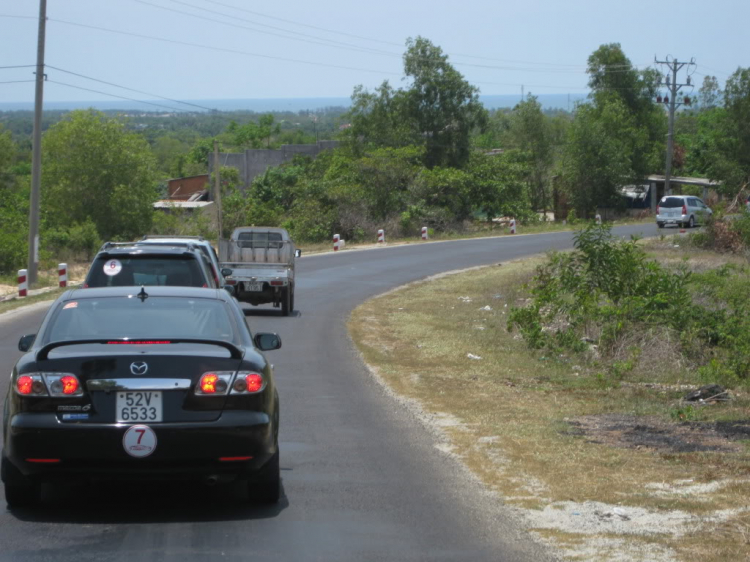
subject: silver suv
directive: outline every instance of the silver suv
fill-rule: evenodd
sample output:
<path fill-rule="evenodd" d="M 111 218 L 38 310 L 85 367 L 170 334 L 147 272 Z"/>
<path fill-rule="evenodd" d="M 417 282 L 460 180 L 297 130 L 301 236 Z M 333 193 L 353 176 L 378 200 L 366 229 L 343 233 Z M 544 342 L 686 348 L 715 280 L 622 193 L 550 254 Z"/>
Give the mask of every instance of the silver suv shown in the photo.
<path fill-rule="evenodd" d="M 691 228 L 699 224 L 705 224 L 705 222 L 712 214 L 712 210 L 698 197 L 682 195 L 671 195 L 663 197 L 657 206 L 656 213 L 656 220 L 658 228 L 662 228 L 666 225 L 672 224 L 684 228 Z"/>

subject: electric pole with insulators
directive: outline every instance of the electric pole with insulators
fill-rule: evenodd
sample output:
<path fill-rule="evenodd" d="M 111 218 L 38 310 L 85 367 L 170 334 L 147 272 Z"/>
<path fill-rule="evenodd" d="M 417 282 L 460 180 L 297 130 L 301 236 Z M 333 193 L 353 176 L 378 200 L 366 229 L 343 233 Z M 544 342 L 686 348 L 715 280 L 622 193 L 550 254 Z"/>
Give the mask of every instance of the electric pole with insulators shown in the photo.
<path fill-rule="evenodd" d="M 656 99 L 657 103 L 663 103 L 668 106 L 669 116 L 665 171 L 665 180 L 664 195 L 672 195 L 670 180 L 671 182 L 672 165 L 674 146 L 674 122 L 675 112 L 678 106 L 685 105 L 692 105 L 692 100 L 688 95 L 678 100 L 678 94 L 683 87 L 692 87 L 690 76 L 689 72 L 685 83 L 678 83 L 678 71 L 687 66 L 689 68 L 697 66 L 693 58 L 690 62 L 681 62 L 668 56 L 663 62 L 655 59 L 655 63 L 668 66 L 669 71 L 665 77 L 665 84 L 669 92 L 663 99 L 660 93 Z M 655 209 L 656 197 L 655 193 L 652 202 L 652 208 Z M 658 86 L 662 85 L 661 78 Z"/>

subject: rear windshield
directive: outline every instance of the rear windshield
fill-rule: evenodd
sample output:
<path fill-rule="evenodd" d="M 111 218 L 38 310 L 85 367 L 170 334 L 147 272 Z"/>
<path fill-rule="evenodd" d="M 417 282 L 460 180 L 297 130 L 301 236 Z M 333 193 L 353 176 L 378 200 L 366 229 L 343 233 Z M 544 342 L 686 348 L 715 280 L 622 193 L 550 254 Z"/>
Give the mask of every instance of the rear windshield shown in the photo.
<path fill-rule="evenodd" d="M 279 248 L 283 245 L 282 234 L 277 232 L 251 231 L 249 232 L 240 232 L 237 239 L 239 247 L 248 248 L 266 247 L 275 248 Z"/>
<path fill-rule="evenodd" d="M 157 285 L 202 287 L 206 286 L 206 280 L 198 262 L 194 257 L 178 256 L 136 256 L 125 255 L 114 257 L 100 257 L 95 260 L 88 275 L 86 282 L 87 287 L 108 287 L 141 285 L 152 286 Z"/>
<path fill-rule="evenodd" d="M 134 297 L 120 297 L 89 298 L 67 301 L 58 308 L 48 324 L 44 338 L 45 342 L 84 339 L 130 338 L 139 340 L 181 338 L 217 339 L 236 343 L 237 338 L 235 325 L 230 312 L 222 301 L 207 299 L 193 299 L 182 297 L 150 297 L 143 300 Z"/>
<path fill-rule="evenodd" d="M 681 207 L 685 204 L 685 200 L 681 198 L 675 197 L 665 197 L 659 204 L 658 206 L 668 208 Z"/>

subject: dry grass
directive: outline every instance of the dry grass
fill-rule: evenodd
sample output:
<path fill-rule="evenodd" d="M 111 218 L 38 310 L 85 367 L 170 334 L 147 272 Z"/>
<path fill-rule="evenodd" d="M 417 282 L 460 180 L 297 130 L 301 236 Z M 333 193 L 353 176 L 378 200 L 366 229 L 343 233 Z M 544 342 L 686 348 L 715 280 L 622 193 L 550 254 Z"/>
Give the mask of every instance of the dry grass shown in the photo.
<path fill-rule="evenodd" d="M 454 275 L 404 289 L 367 302 L 354 312 L 348 326 L 365 359 L 394 391 L 419 401 L 426 411 L 450 414 L 461 423 L 442 428 L 451 441 L 451 454 L 457 455 L 493 490 L 508 503 L 533 512 L 569 501 L 582 506 L 591 501 L 629 509 L 646 508 L 657 520 L 676 510 L 722 529 L 724 548 L 705 553 L 701 560 L 726 560 L 725 553 L 740 551 L 747 538 L 746 509 L 750 483 L 750 457 L 747 443 L 734 442 L 730 451 L 676 453 L 647 446 L 626 448 L 598 442 L 571 429 L 576 418 L 617 414 L 657 417 L 668 427 L 670 411 L 685 392 L 681 385 L 693 382 L 684 368 L 662 368 L 675 348 L 668 342 L 648 347 L 649 337 L 661 342 L 668 334 L 633 334 L 616 352 L 627 358 L 633 348 L 646 348 L 622 384 L 604 382 L 594 363 L 530 352 L 518 336 L 505 330 L 508 309 L 526 297 L 521 285 L 529 279 L 539 259 L 476 270 L 466 275 Z M 639 535 L 600 533 L 587 537 L 559 529 L 567 542 L 579 544 L 565 549 L 568 556 L 600 561 L 612 545 L 642 544 L 645 539 Z M 685 530 L 683 522 L 663 534 L 648 537 L 649 544 L 673 553 L 677 559 L 693 560 L 691 541 L 673 539 Z M 707 407 L 697 413 L 698 419 L 709 420 L 746 418 L 750 399 L 741 393 L 733 402 Z M 680 482 L 721 483 L 719 487 L 691 488 L 688 494 L 679 493 Z M 600 549 L 589 552 L 594 539 L 604 541 Z M 652 486 L 665 483 L 667 491 Z M 468 353 L 482 358 L 470 360 Z"/>

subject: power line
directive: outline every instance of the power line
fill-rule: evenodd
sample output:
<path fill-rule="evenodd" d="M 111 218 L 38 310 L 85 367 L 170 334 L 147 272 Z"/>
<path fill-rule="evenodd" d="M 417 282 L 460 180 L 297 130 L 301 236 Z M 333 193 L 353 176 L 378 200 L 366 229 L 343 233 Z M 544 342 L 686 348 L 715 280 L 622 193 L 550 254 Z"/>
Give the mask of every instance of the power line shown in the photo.
<path fill-rule="evenodd" d="M 403 44 L 345 32 L 330 29 L 270 15 L 214 0 L 202 0 L 207 3 L 217 5 L 286 23 L 325 32 L 354 38 L 403 48 Z M 577 64 L 555 63 L 524 61 L 510 60 L 484 56 L 461 53 L 450 53 L 451 56 L 457 56 L 513 64 L 523 64 L 547 66 L 576 67 L 586 67 L 586 65 Z M 630 66 L 623 64 L 612 65 L 612 68 Z M 177 3 L 186 4 L 177 0 L 169 0 Z"/>
<path fill-rule="evenodd" d="M 164 108 L 170 109 L 178 112 L 182 112 L 186 110 L 155 103 L 117 95 L 70 84 L 48 79 L 46 82 L 61 85 L 72 88 L 86 91 L 117 98 Z"/>
<path fill-rule="evenodd" d="M 354 71 L 394 75 L 400 75 L 399 73 L 384 71 L 367 69 L 296 59 L 275 56 L 232 49 L 163 38 L 130 32 L 121 31 L 107 28 L 52 18 L 48 18 L 48 21 L 117 34 L 168 43 L 216 51 L 281 61 Z"/>
<path fill-rule="evenodd" d="M 218 110 L 216 109 L 188 102 L 178 100 L 143 91 L 123 86 L 95 78 L 50 65 L 46 65 L 46 67 L 52 69 L 68 74 L 122 89 L 151 96 L 172 102 L 186 105 L 213 112 Z"/>
<path fill-rule="evenodd" d="M 204 0 L 205 2 L 256 15 L 270 19 L 321 31 L 359 39 L 394 46 L 403 47 L 402 44 L 364 36 L 328 29 L 313 25 L 294 21 L 258 12 L 244 8 L 227 4 L 213 0 Z"/>
<path fill-rule="evenodd" d="M 8 69 L 27 68 L 32 68 L 36 66 L 37 65 L 16 65 L 12 66 L 0 66 L 0 69 Z"/>
<path fill-rule="evenodd" d="M 276 27 L 263 24 L 242 18 L 237 18 L 225 13 L 196 6 L 180 0 L 169 0 L 172 2 L 225 17 L 237 19 L 257 25 L 261 25 L 279 30 L 285 33 L 293 33 L 305 37 L 312 38 L 312 40 L 295 37 L 291 37 L 238 24 L 214 19 L 176 9 L 158 5 L 144 0 L 132 0 L 135 2 L 163 10 L 231 27 L 253 31 L 302 42 L 336 48 L 392 57 L 401 58 L 402 54 L 391 52 L 361 47 L 353 44 L 333 41 L 331 45 L 320 41 L 331 41 L 331 40 L 291 31 Z M 498 70 L 544 73 L 562 73 L 587 74 L 582 70 L 543 69 L 527 68 L 522 68 L 453 61 L 453 65 Z M 624 70 L 612 69 L 607 72 L 630 72 L 634 67 L 626 65 L 616 65 L 616 67 L 627 66 Z"/>
<path fill-rule="evenodd" d="M 314 44 L 320 44 L 326 46 L 339 46 L 342 48 L 352 49 L 361 52 L 368 52 L 399 56 L 398 53 L 394 53 L 360 46 L 352 44 L 320 37 L 269 25 L 209 9 L 196 6 L 180 0 L 170 0 L 171 2 L 189 7 L 195 9 L 218 15 L 235 20 L 238 20 L 283 32 L 309 38 L 314 40 Z M 134 1 L 167 10 L 202 19 L 206 19 L 205 17 L 148 3 L 143 0 L 134 0 Z M 301 40 L 296 38 L 279 35 L 275 33 L 253 29 L 253 31 L 257 31 L 289 39 Z M 223 24 L 227 23 L 215 20 L 208 20 Z M 234 25 L 232 26 L 242 28 L 243 26 Z M 328 43 L 322 43 L 323 40 Z"/>
<path fill-rule="evenodd" d="M 0 82 L 0 84 L 7 84 L 22 83 L 35 82 L 35 80 L 34 79 L 30 79 L 28 80 L 24 80 L 6 81 Z"/>

